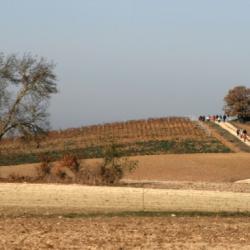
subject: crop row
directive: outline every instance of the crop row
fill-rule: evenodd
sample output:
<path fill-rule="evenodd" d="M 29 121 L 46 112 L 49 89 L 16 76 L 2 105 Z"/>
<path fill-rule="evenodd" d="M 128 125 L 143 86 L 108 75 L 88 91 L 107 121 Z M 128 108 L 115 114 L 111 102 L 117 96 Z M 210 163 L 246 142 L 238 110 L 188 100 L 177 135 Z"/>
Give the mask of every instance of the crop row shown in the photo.
<path fill-rule="evenodd" d="M 170 118 L 165 118 L 142 120 L 114 123 L 89 126 L 73 129 L 69 129 L 61 131 L 53 131 L 49 132 L 48 137 L 40 142 L 40 146 L 37 150 L 34 143 L 25 145 L 19 138 L 3 141 L 0 146 L 0 152 L 20 152 L 30 150 L 34 151 L 45 150 L 62 150 L 66 148 L 68 149 L 89 147 L 102 145 L 111 140 L 117 143 L 131 143 L 140 141 L 144 142 L 148 141 L 171 140 L 182 140 L 186 139 L 203 140 L 208 138 L 204 130 L 198 126 L 198 124 L 187 118 L 177 117 L 168 117 Z"/>

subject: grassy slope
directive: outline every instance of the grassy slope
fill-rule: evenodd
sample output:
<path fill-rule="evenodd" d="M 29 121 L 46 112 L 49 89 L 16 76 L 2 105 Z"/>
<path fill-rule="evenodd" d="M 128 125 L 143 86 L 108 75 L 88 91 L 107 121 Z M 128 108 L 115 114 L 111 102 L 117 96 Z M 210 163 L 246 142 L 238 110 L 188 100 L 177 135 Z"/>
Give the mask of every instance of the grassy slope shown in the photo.
<path fill-rule="evenodd" d="M 207 123 L 210 127 L 214 128 L 219 134 L 232 143 L 243 152 L 247 152 L 250 153 L 250 147 L 249 147 L 242 142 L 234 136 L 224 129 L 220 127 L 220 126 L 216 124 L 211 122 L 212 123 Z"/>
<path fill-rule="evenodd" d="M 147 155 L 168 154 L 177 154 L 200 153 L 229 153 L 231 149 L 229 149 L 217 140 L 213 139 L 208 140 L 181 140 L 157 141 L 139 142 L 128 144 L 119 144 L 118 146 L 123 156 Z M 95 146 L 97 147 L 79 148 L 62 151 L 51 151 L 46 153 L 51 156 L 53 160 L 59 159 L 63 154 L 67 153 L 71 153 L 77 155 L 80 159 L 94 158 L 98 158 L 103 157 L 103 147 L 99 146 Z M 39 155 L 32 153 L 27 154 L 21 154 L 1 155 L 0 160 L 0 165 L 12 165 L 39 162 Z"/>

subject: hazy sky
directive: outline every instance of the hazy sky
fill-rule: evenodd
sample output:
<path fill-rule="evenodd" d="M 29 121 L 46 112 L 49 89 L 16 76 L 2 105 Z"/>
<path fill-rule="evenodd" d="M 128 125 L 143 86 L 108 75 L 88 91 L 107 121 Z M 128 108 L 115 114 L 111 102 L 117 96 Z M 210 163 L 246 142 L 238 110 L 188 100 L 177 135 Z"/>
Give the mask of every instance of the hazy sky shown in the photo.
<path fill-rule="evenodd" d="M 238 84 L 250 86 L 250 0 L 83 0 L 0 0 L 0 51 L 7 53 L 19 53 L 30 52 L 37 55 L 44 56 L 54 61 L 57 65 L 56 70 L 58 77 L 59 94 L 53 97 L 50 108 L 52 126 L 56 128 L 75 127 L 82 125 L 119 120 L 176 115 L 190 115 L 216 113 L 221 112 L 223 104 L 223 98 L 229 88 Z"/>

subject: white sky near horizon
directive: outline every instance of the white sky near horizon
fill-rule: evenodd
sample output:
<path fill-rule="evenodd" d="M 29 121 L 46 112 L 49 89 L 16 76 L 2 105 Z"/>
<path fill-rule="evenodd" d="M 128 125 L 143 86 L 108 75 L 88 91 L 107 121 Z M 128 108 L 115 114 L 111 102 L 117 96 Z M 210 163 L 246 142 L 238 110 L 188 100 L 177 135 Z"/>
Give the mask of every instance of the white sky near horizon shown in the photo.
<path fill-rule="evenodd" d="M 174 0 L 63 0 L 0 0 L 0 39 L 1 51 L 7 54 L 28 52 L 51 59 L 57 64 L 56 71 L 58 78 L 59 93 L 52 98 L 50 108 L 52 127 L 56 129 L 106 122 L 165 116 L 183 116 L 222 113 L 223 99 L 229 89 L 237 85 L 250 86 L 250 1 L 246 0 Z"/>

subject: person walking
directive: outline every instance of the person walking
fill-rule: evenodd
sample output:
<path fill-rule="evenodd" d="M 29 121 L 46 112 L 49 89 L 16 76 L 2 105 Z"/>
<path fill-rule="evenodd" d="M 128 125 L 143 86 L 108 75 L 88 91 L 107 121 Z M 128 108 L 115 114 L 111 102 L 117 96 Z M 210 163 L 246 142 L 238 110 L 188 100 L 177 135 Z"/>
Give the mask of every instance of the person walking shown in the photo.
<path fill-rule="evenodd" d="M 242 134 L 244 142 L 246 142 L 247 138 L 247 130 L 245 128 L 242 132 Z"/>
<path fill-rule="evenodd" d="M 237 129 L 236 132 L 237 136 L 240 137 L 240 129 Z"/>
<path fill-rule="evenodd" d="M 224 113 L 223 118 L 223 122 L 226 122 L 227 117 Z"/>

